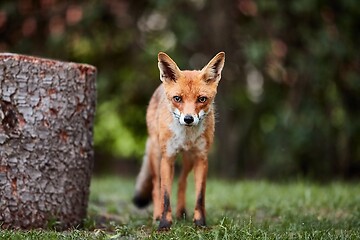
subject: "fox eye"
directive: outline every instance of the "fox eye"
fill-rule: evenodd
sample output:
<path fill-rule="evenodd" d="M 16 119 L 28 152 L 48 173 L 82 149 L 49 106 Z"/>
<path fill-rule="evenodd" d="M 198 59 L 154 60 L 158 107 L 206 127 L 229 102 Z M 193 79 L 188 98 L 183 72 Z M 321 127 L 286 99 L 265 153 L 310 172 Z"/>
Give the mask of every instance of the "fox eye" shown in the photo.
<path fill-rule="evenodd" d="M 198 102 L 203 103 L 207 101 L 207 97 L 203 96 L 199 97 L 198 98 Z"/>
<path fill-rule="evenodd" d="M 182 100 L 183 99 L 179 96 L 174 96 L 173 99 L 175 102 L 180 103 Z"/>

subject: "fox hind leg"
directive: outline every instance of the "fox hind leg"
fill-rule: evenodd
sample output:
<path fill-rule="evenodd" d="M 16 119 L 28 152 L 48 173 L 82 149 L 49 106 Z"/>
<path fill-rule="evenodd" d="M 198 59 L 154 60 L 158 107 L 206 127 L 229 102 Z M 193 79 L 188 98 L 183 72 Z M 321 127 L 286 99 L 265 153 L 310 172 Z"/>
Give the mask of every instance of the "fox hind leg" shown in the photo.
<path fill-rule="evenodd" d="M 152 141 L 148 141 L 147 145 L 148 159 L 149 157 L 150 166 L 152 174 L 152 178 L 151 181 L 153 186 L 152 190 L 153 210 L 153 221 L 160 220 L 161 214 L 161 209 L 160 188 L 160 157 L 161 159 L 160 149 L 158 148 L 158 144 L 155 143 L 157 142 Z"/>
<path fill-rule="evenodd" d="M 184 152 L 183 155 L 183 159 L 182 170 L 179 177 L 178 187 L 177 202 L 177 206 L 176 215 L 177 219 L 186 219 L 186 214 L 187 216 L 186 209 L 186 197 L 187 179 L 189 172 L 192 170 L 193 166 L 193 159 L 191 159 L 191 153 L 189 152 Z"/>

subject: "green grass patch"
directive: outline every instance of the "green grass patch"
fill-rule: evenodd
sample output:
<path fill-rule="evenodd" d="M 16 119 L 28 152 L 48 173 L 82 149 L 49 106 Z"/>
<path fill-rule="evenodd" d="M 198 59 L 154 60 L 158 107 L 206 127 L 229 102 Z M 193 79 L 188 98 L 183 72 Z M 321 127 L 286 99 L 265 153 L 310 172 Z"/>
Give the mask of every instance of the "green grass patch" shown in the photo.
<path fill-rule="evenodd" d="M 138 210 L 131 203 L 134 188 L 135 180 L 116 177 L 97 177 L 92 180 L 88 213 L 89 217 L 85 220 L 83 228 L 60 232 L 48 230 L 16 231 L 0 231 L 0 239 L 360 239 L 360 183 L 353 183 L 335 182 L 327 184 L 318 184 L 305 181 L 299 181 L 287 183 L 275 183 L 264 181 L 247 181 L 229 182 L 221 180 L 209 179 L 206 198 L 207 220 L 208 227 L 203 229 L 194 227 L 191 219 L 195 201 L 192 179 L 189 179 L 189 187 L 187 196 L 189 219 L 185 221 L 175 221 L 170 231 L 160 233 L 156 231 L 158 225 L 152 222 L 152 209 Z M 172 194 L 172 206 L 175 210 L 176 202 L 176 195 Z M 174 194 L 176 189 L 174 184 Z"/>

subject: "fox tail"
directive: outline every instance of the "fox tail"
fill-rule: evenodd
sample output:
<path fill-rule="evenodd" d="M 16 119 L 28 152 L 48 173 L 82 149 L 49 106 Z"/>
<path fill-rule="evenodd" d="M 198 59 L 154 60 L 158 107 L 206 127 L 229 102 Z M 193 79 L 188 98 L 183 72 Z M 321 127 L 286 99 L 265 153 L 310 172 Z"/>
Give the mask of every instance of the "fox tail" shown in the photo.
<path fill-rule="evenodd" d="M 152 177 L 150 169 L 150 164 L 149 160 L 148 155 L 146 152 L 143 159 L 143 161 L 140 172 L 137 178 L 135 188 L 135 192 L 134 196 L 132 200 L 135 206 L 139 208 L 143 208 L 149 205 L 152 200 L 152 192 L 153 186 Z M 149 141 L 148 140 L 147 145 L 149 145 Z"/>

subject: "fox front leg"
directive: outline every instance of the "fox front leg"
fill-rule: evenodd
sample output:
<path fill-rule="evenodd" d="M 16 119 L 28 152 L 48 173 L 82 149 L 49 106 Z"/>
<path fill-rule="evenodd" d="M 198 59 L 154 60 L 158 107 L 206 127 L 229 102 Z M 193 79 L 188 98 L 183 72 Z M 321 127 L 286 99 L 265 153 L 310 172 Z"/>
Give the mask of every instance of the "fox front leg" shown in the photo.
<path fill-rule="evenodd" d="M 160 197 L 161 209 L 162 211 L 159 225 L 158 230 L 169 230 L 172 224 L 172 214 L 170 202 L 171 187 L 172 185 L 174 166 L 174 162 L 175 158 L 171 158 L 163 157 L 161 161 L 160 170 Z"/>
<path fill-rule="evenodd" d="M 195 160 L 194 167 L 195 184 L 196 196 L 196 201 L 195 206 L 194 217 L 193 222 L 194 220 L 195 225 L 201 227 L 206 226 L 205 213 L 205 200 L 206 180 L 208 168 L 208 161 L 206 157 L 200 157 Z"/>

